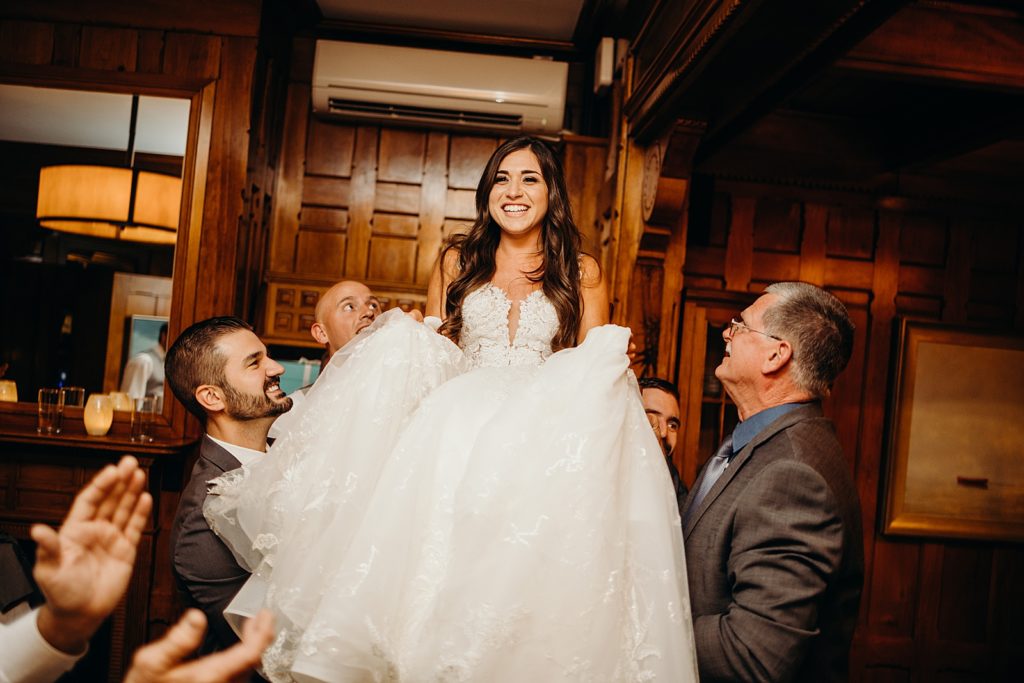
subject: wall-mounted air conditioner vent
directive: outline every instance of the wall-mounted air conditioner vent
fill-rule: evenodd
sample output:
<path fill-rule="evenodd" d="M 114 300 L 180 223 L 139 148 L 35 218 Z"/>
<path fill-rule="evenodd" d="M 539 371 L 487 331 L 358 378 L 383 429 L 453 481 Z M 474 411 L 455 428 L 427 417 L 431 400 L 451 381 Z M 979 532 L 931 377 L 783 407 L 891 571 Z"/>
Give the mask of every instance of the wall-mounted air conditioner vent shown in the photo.
<path fill-rule="evenodd" d="M 568 64 L 552 61 L 322 40 L 317 42 L 313 78 L 313 112 L 375 121 L 438 126 L 454 129 L 553 132 L 562 130 Z"/>

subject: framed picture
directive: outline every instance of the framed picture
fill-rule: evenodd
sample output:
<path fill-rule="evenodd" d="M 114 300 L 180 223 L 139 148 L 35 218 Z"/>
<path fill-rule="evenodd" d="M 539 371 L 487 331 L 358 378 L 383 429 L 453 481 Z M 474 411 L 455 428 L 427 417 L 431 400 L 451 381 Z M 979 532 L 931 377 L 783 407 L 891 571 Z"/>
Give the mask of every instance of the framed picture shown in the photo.
<path fill-rule="evenodd" d="M 1024 337 L 994 334 L 920 321 L 901 321 L 894 399 L 891 412 L 883 530 L 886 534 L 1019 541 L 1024 537 Z"/>
<path fill-rule="evenodd" d="M 160 328 L 169 321 L 167 316 L 131 315 L 130 320 L 129 340 L 126 359 L 154 347 L 158 341 Z"/>

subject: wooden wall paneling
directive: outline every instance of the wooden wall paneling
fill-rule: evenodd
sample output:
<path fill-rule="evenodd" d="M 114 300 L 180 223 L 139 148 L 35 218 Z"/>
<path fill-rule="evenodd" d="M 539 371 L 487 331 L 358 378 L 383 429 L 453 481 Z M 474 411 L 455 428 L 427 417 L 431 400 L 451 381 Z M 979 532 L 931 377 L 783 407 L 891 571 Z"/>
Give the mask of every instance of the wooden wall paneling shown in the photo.
<path fill-rule="evenodd" d="M 820 286 L 825 285 L 825 268 L 827 248 L 827 228 L 829 213 L 828 207 L 817 203 L 806 203 L 803 208 L 803 227 L 800 248 L 800 262 L 798 279 L 807 282 Z"/>
<path fill-rule="evenodd" d="M 940 640 L 974 643 L 985 643 L 991 638 L 990 625 L 992 619 L 990 597 L 993 578 L 993 547 L 968 544 L 949 544 L 944 549 L 941 572 L 940 593 L 938 597 L 937 635 Z"/>
<path fill-rule="evenodd" d="M 43 65 L 51 63 L 51 58 L 54 52 L 54 25 L 49 23 L 33 21 L 5 20 L 0 23 L 0 62 Z"/>
<path fill-rule="evenodd" d="M 385 213 L 378 213 L 374 215 L 373 236 L 412 238 L 414 241 L 419 231 L 419 220 L 417 215 L 400 215 Z"/>
<path fill-rule="evenodd" d="M 1019 227 L 1005 222 L 972 220 L 969 228 L 973 242 L 969 288 L 970 293 L 967 310 L 967 317 L 972 322 L 981 322 L 996 328 L 1007 329 L 1012 326 L 1012 320 L 1006 313 L 1014 309 L 1015 304 L 1019 243 Z"/>
<path fill-rule="evenodd" d="M 903 294 L 918 294 L 942 296 L 945 285 L 945 269 L 928 266 L 901 264 L 898 283 L 899 292 Z"/>
<path fill-rule="evenodd" d="M 305 228 L 316 229 L 326 231 L 344 232 L 347 228 L 348 218 L 347 210 L 339 208 L 312 206 L 304 206 L 301 213 L 301 225 Z"/>
<path fill-rule="evenodd" d="M 478 184 L 487 161 L 498 145 L 498 140 L 493 137 L 485 137 L 458 135 L 451 135 L 448 171 L 448 187 L 454 189 L 475 190 Z"/>
<path fill-rule="evenodd" d="M 630 291 L 632 276 L 644 230 L 642 199 L 643 178 L 646 149 L 629 140 L 620 154 L 621 163 L 619 173 L 621 191 L 616 194 L 620 197 L 618 221 L 613 223 L 613 240 L 614 266 L 609 276 L 609 294 L 611 309 L 611 322 L 625 326 L 630 318 Z"/>
<path fill-rule="evenodd" d="M 874 265 L 871 261 L 855 260 L 847 258 L 827 258 L 825 264 L 825 282 L 843 286 L 852 289 L 862 289 L 868 291 L 872 289 Z"/>
<path fill-rule="evenodd" d="M 864 668 L 863 675 L 861 679 L 862 683 L 911 683 L 911 676 L 909 670 L 883 666 L 868 666 Z"/>
<path fill-rule="evenodd" d="M 415 278 L 417 243 L 417 235 L 419 231 L 419 222 L 418 215 L 399 215 L 375 212 L 372 235 L 369 249 L 367 268 L 367 278 L 372 281 L 387 281 L 398 286 L 412 284 Z M 418 208 L 419 197 L 417 195 L 416 202 Z"/>
<path fill-rule="evenodd" d="M 374 236 L 369 246 L 368 257 L 366 269 L 366 278 L 372 281 L 384 281 L 399 286 L 406 285 L 412 281 L 415 275 L 416 263 L 416 241 L 412 239 L 405 239 L 392 237 Z"/>
<path fill-rule="evenodd" d="M 378 182 L 375 189 L 374 200 L 374 210 L 388 212 L 395 212 L 418 215 L 421 195 L 421 189 L 419 185 Z"/>
<path fill-rule="evenodd" d="M 351 176 L 355 141 L 355 130 L 353 126 L 311 117 L 309 113 L 309 90 L 302 88 L 306 95 L 301 107 L 296 106 L 294 114 L 303 116 L 308 122 L 308 132 L 305 149 L 305 174 L 310 175 L 321 175 L 347 178 Z"/>
<path fill-rule="evenodd" d="M 205 232 L 198 273 L 199 282 L 235 283 L 238 266 L 237 252 L 241 216 L 243 211 L 243 194 L 247 177 L 248 135 L 253 68 L 256 55 L 256 39 L 227 37 L 222 39 L 221 55 L 224 65 L 217 88 L 211 136 L 210 167 L 208 171 L 203 224 L 216 227 Z M 196 319 L 236 312 L 236 291 L 232 286 L 211 287 L 196 302 Z M 201 48 L 198 54 L 210 54 Z"/>
<path fill-rule="evenodd" d="M 448 184 L 448 158 L 449 134 L 441 132 L 429 132 L 427 138 L 419 205 L 419 226 L 414 282 L 417 286 L 426 288 L 429 283 L 430 276 L 440 250 L 444 233 L 445 204 Z"/>
<path fill-rule="evenodd" d="M 378 141 L 378 128 L 369 126 L 359 126 L 356 135 L 349 211 L 350 223 L 347 251 L 345 261 L 344 276 L 362 280 L 366 277 L 366 273 L 374 210 L 377 175 Z"/>
<path fill-rule="evenodd" d="M 689 213 L 684 204 L 680 213 L 677 226 L 673 231 L 665 257 L 663 267 L 663 275 L 664 281 L 661 299 L 660 326 L 657 366 L 655 370 L 658 377 L 674 379 L 678 373 L 680 325 L 682 316 L 682 294 L 684 286 L 683 266 L 686 258 Z"/>
<path fill-rule="evenodd" d="M 308 115 L 310 107 L 311 90 L 309 85 L 292 82 L 287 89 L 279 166 L 275 181 L 274 194 L 268 250 L 267 269 L 272 272 L 291 272 L 295 267 L 297 239 L 304 187 L 303 167 L 306 145 Z"/>
<path fill-rule="evenodd" d="M 220 74 L 222 61 L 221 51 L 225 46 L 219 37 L 175 32 L 169 32 L 165 35 L 163 74 L 202 79 L 216 79 Z M 245 70 L 244 61 L 240 63 L 225 61 L 224 66 L 242 69 L 241 73 L 229 75 L 233 78 L 247 80 L 251 78 L 251 70 Z M 243 100 L 234 106 L 249 106 L 249 92 L 243 96 Z M 255 41 L 252 42 L 252 58 L 255 58 Z M 244 128 L 248 129 L 248 121 Z"/>
<path fill-rule="evenodd" d="M 942 543 L 930 541 L 920 543 L 920 560 L 919 573 L 917 577 L 919 596 L 914 617 L 916 627 L 912 647 L 915 659 L 914 664 L 916 670 L 927 680 L 933 680 L 946 662 L 942 652 L 935 647 L 938 636 L 938 615 L 942 584 L 941 579 L 944 550 Z"/>
<path fill-rule="evenodd" d="M 993 616 L 992 631 L 997 634 L 994 678 L 998 680 L 1011 680 L 1024 669 L 1024 649 L 1020 648 L 1020 643 L 1024 642 L 1024 621 L 1019 617 L 1024 611 L 1024 583 L 1019 580 L 1024 574 L 1024 547 L 1005 545 L 996 547 L 994 554 L 994 567 L 990 598 Z"/>
<path fill-rule="evenodd" d="M 446 193 L 445 206 L 445 212 L 446 218 L 455 219 L 460 219 L 472 223 L 476 217 L 475 190 L 464 190 L 449 188 Z"/>
<path fill-rule="evenodd" d="M 877 639 L 897 640 L 904 649 L 915 635 L 915 614 L 918 597 L 918 583 L 921 546 L 913 541 L 898 541 L 880 538 L 874 543 L 872 563 L 866 566 L 872 571 L 866 579 L 870 581 L 870 593 L 865 592 L 862 599 L 867 615 L 866 623 L 862 621 L 866 631 L 864 635 L 869 641 Z M 909 664 L 909 661 L 896 662 L 891 660 L 883 663 L 894 663 Z M 868 664 L 874 663 L 869 659 Z"/>
<path fill-rule="evenodd" d="M 942 318 L 944 322 L 955 323 L 962 323 L 967 321 L 967 305 L 970 294 L 971 244 L 971 236 L 968 226 L 959 221 L 953 221 L 950 226 L 946 268 L 944 279 L 943 302 L 944 302 Z"/>
<path fill-rule="evenodd" d="M 681 393 L 680 397 L 683 437 L 678 456 L 684 459 L 676 464 L 683 482 L 690 486 L 695 480 L 699 464 L 697 458 L 688 456 L 697 452 L 700 440 L 700 423 L 703 397 L 704 363 L 698 361 L 706 356 L 707 337 L 706 332 L 707 325 L 706 308 L 691 304 L 684 304 L 682 325 L 680 338 L 679 369 L 677 384 Z"/>
<path fill-rule="evenodd" d="M 753 231 L 757 200 L 749 197 L 733 197 L 731 211 L 731 220 L 726 247 L 725 264 L 725 288 L 734 291 L 749 291 L 752 274 L 753 250 Z"/>
<path fill-rule="evenodd" d="M 94 2 L 88 4 L 88 22 L 94 24 L 160 29 L 169 24 L 173 24 L 177 30 L 240 36 L 256 36 L 259 28 L 261 4 L 258 0 L 218 0 L 214 2 L 189 2 L 183 9 L 183 3 L 173 0 L 149 0 L 145 2 L 120 1 L 112 2 Z M 82 3 L 77 0 L 48 0 L 40 3 L 26 3 L 33 18 L 58 22 L 83 22 Z M 5 14 L 26 13 L 19 3 L 12 3 L 11 7 L 4 10 Z"/>
<path fill-rule="evenodd" d="M 596 258 L 600 255 L 602 225 L 599 196 L 604 188 L 605 161 L 607 154 L 607 143 L 604 139 L 570 138 L 565 142 L 564 165 L 567 187 L 572 206 L 573 216 L 583 238 L 584 249 Z"/>
<path fill-rule="evenodd" d="M 938 216 L 908 213 L 904 215 L 901 231 L 900 252 L 901 265 L 911 265 L 928 266 L 941 268 L 945 265 L 947 257 L 947 218 Z"/>
<path fill-rule="evenodd" d="M 860 441 L 861 404 L 863 400 L 862 391 L 865 377 L 870 324 L 869 302 L 871 294 L 861 291 L 831 290 L 844 304 L 855 327 L 853 351 L 847 366 L 837 379 L 830 395 L 823 402 L 824 412 L 833 422 L 845 456 L 848 461 L 851 475 L 855 478 Z"/>
<path fill-rule="evenodd" d="M 81 31 L 81 26 L 74 24 L 59 24 L 54 27 L 53 40 L 53 55 L 51 63 L 55 66 L 77 67 L 80 53 Z M 146 73 L 160 73 L 159 64 L 158 69 Z"/>
<path fill-rule="evenodd" d="M 300 230 L 297 236 L 295 256 L 295 273 L 313 278 L 337 278 L 344 270 L 344 257 L 346 253 L 347 245 L 346 234 L 338 232 L 313 230 Z"/>
<path fill-rule="evenodd" d="M 633 366 L 634 371 L 638 377 L 657 376 L 661 316 L 660 308 L 662 293 L 664 289 L 662 261 L 640 257 L 634 269 L 630 290 L 632 304 L 629 309 L 628 325 L 633 333 L 633 342 L 637 348 L 637 356 Z"/>
<path fill-rule="evenodd" d="M 162 69 L 165 32 L 157 30 L 139 30 L 136 66 L 136 72 L 141 73 L 160 73 Z"/>
<path fill-rule="evenodd" d="M 1024 227 L 1018 226 L 1018 245 L 1016 263 L 1016 285 L 1015 289 L 1016 295 L 1015 302 L 1016 300 L 1015 315 L 1013 320 L 1014 328 L 1017 332 L 1024 331 Z"/>
<path fill-rule="evenodd" d="M 801 203 L 790 199 L 765 197 L 758 199 L 753 228 L 753 246 L 754 250 L 796 254 L 800 252 L 801 240 Z"/>
<path fill-rule="evenodd" d="M 857 454 L 855 479 L 861 501 L 864 529 L 864 543 L 866 572 L 858 637 L 866 639 L 869 646 L 876 646 L 878 637 L 909 639 L 913 634 L 913 608 L 918 549 L 917 544 L 876 539 L 878 498 L 884 461 L 884 445 L 878 435 L 883 434 L 886 422 L 886 402 L 877 397 L 887 396 L 889 389 L 889 370 L 899 266 L 900 214 L 883 210 L 878 217 L 878 234 L 871 286 L 870 323 L 862 403 L 860 448 Z M 867 653 L 866 666 L 878 663 L 872 656 L 878 653 Z"/>
<path fill-rule="evenodd" d="M 304 210 L 306 206 L 321 207 L 347 207 L 351 201 L 351 189 L 352 181 L 348 178 L 306 175 L 303 179 L 301 186 L 301 204 L 303 208 L 299 215 L 299 222 L 305 226 Z"/>
<path fill-rule="evenodd" d="M 379 153 L 377 175 L 378 181 L 414 184 L 418 185 L 422 184 L 427 133 L 423 131 L 416 131 L 404 129 L 394 129 L 383 127 L 380 132 Z"/>
<path fill-rule="evenodd" d="M 136 70 L 138 51 L 138 31 L 131 29 L 90 26 L 82 26 L 81 37 L 79 67 L 115 71 L 132 72 Z"/>
<path fill-rule="evenodd" d="M 750 277 L 746 288 L 750 291 L 760 291 L 770 283 L 782 281 L 791 281 L 799 279 L 800 271 L 803 260 L 801 255 L 771 252 L 754 251 L 750 257 Z"/>
<path fill-rule="evenodd" d="M 827 250 L 829 256 L 841 257 L 871 261 L 872 257 L 876 239 L 875 230 L 875 212 L 868 208 L 842 205 L 829 213 Z"/>

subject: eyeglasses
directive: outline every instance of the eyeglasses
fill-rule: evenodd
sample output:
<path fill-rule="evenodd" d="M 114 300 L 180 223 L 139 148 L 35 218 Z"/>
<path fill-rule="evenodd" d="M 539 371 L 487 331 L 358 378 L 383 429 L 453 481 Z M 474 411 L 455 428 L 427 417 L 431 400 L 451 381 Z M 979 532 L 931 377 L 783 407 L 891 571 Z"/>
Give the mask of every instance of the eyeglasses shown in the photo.
<path fill-rule="evenodd" d="M 782 338 L 763 331 L 754 329 L 748 326 L 740 320 L 734 318 L 729 321 L 729 334 L 730 338 L 736 335 L 737 329 L 743 329 L 750 332 L 754 332 L 768 337 L 778 341 L 783 341 Z"/>

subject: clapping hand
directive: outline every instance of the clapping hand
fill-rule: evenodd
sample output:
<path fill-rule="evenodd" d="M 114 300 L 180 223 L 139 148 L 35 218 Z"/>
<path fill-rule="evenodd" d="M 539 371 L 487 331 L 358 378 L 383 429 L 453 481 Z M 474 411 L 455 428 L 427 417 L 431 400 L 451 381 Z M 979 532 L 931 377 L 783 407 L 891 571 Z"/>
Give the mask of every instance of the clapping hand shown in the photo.
<path fill-rule="evenodd" d="M 152 505 L 152 497 L 144 491 L 145 475 L 135 458 L 126 455 L 116 466 L 108 465 L 96 475 L 76 497 L 59 532 L 40 524 L 32 525 L 31 536 L 38 546 L 34 577 L 46 599 L 37 620 L 40 634 L 54 647 L 69 654 L 78 654 L 84 651 L 89 639 L 113 610 L 126 591 L 135 561 L 137 547 Z"/>
<path fill-rule="evenodd" d="M 162 638 L 140 649 L 135 656 L 124 683 L 218 683 L 230 681 L 245 681 L 248 673 L 260 660 L 261 654 L 274 638 L 271 613 L 264 610 L 244 623 L 241 641 L 229 649 L 206 656 L 194 661 L 182 661 L 201 644 L 206 624 L 205 616 L 198 610 L 190 609 L 182 617 Z"/>

